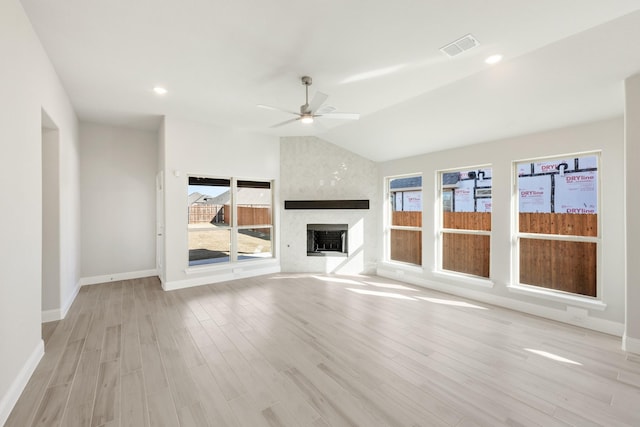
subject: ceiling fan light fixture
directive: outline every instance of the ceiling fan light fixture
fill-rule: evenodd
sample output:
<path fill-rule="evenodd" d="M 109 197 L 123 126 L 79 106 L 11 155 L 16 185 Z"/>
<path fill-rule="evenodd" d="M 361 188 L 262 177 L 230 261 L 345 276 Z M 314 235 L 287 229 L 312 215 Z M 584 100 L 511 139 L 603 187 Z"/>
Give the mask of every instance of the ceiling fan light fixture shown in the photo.
<path fill-rule="evenodd" d="M 323 105 L 327 99 L 328 95 L 317 91 L 310 102 L 308 91 L 312 81 L 311 77 L 307 76 L 302 76 L 301 81 L 305 88 L 305 103 L 299 107 L 300 113 L 266 105 L 258 105 L 259 107 L 267 109 L 279 111 L 291 114 L 297 117 L 274 125 L 269 128 L 276 128 L 290 124 L 299 121 L 304 124 L 310 124 L 314 123 L 316 117 L 333 119 L 354 120 L 358 120 L 360 115 L 356 113 L 347 113 L 335 112 L 335 107 L 325 106 L 324 108 Z"/>

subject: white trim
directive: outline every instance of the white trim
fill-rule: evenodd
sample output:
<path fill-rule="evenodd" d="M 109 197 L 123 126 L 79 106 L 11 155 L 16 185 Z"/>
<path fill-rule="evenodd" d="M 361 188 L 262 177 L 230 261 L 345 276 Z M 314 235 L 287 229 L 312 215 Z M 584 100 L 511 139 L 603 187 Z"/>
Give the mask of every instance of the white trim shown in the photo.
<path fill-rule="evenodd" d="M 418 231 L 422 231 L 422 227 L 412 226 L 405 226 L 393 225 L 389 225 L 389 229 L 394 230 L 392 229 L 399 230 Z"/>
<path fill-rule="evenodd" d="M 424 272 L 424 268 L 418 265 L 396 261 L 390 260 L 392 261 L 384 261 L 380 263 L 384 268 L 396 270 L 396 273 L 400 275 L 404 274 L 404 272 L 421 274 Z"/>
<path fill-rule="evenodd" d="M 600 238 L 596 236 L 584 236 L 570 235 L 554 234 L 532 233 L 526 233 L 518 232 L 517 239 L 528 239 L 547 240 L 568 241 L 575 242 L 596 243 L 600 244 Z"/>
<path fill-rule="evenodd" d="M 236 264 L 231 268 L 220 270 L 219 274 L 203 276 L 185 280 L 167 281 L 162 283 L 162 286 L 165 291 L 168 291 L 209 284 L 226 281 L 275 273 L 281 272 L 281 268 L 278 262 L 275 264 L 271 264 L 258 268 L 247 268 L 251 266 L 245 264 L 245 265 L 240 266 Z"/>
<path fill-rule="evenodd" d="M 67 299 L 65 303 L 62 308 L 62 313 L 61 319 L 65 318 L 67 314 L 79 292 L 81 285 L 80 286 L 80 281 L 78 281 L 72 293 Z"/>
<path fill-rule="evenodd" d="M 46 323 L 60 320 L 64 317 L 61 316 L 61 310 L 59 309 L 52 309 L 48 310 L 44 310 L 42 311 L 41 320 L 42 323 Z"/>
<path fill-rule="evenodd" d="M 479 230 L 461 229 L 457 229 L 443 228 L 441 229 L 440 230 L 440 236 L 443 234 L 465 234 L 472 235 L 491 236 L 491 230 Z"/>
<path fill-rule="evenodd" d="M 489 288 L 489 289 L 494 287 L 494 283 L 491 279 L 483 278 L 476 276 L 469 275 L 462 273 L 458 273 L 439 270 L 435 270 L 431 272 L 434 276 L 462 283 L 485 288 Z"/>
<path fill-rule="evenodd" d="M 208 273 L 222 272 L 240 269 L 245 269 L 252 266 L 260 267 L 279 264 L 276 258 L 272 256 L 262 259 L 247 259 L 234 262 L 226 262 L 196 265 L 187 267 L 184 271 L 186 275 L 190 275 Z"/>
<path fill-rule="evenodd" d="M 61 308 L 57 309 L 45 310 L 42 311 L 42 323 L 44 323 L 61 320 L 65 318 L 70 308 L 74 301 L 77 296 L 80 289 L 80 282 L 77 282 L 75 287 L 72 293 Z"/>
<path fill-rule="evenodd" d="M 153 269 L 130 272 L 122 273 L 118 273 L 107 275 L 84 277 L 80 279 L 80 286 L 90 285 L 104 283 L 114 281 L 133 279 L 141 278 L 153 276 L 157 276 L 158 273 L 157 269 Z"/>
<path fill-rule="evenodd" d="M 607 304 L 600 300 L 569 293 L 551 290 L 535 286 L 523 284 L 514 284 L 512 285 L 507 285 L 507 289 L 511 292 L 537 297 L 544 299 L 565 303 L 572 306 L 577 306 L 602 311 L 606 310 Z"/>
<path fill-rule="evenodd" d="M 622 349 L 625 351 L 633 353 L 640 354 L 640 339 L 630 337 L 625 333 L 623 336 L 622 345 Z"/>
<path fill-rule="evenodd" d="M 577 316 L 572 304 L 567 304 L 567 310 L 557 309 L 515 299 L 500 296 L 477 289 L 471 289 L 425 279 L 414 275 L 397 275 L 379 265 L 377 272 L 379 276 L 397 280 L 434 290 L 475 300 L 481 302 L 487 303 L 557 321 L 617 336 L 622 337 L 625 324 L 590 316 L 585 309 L 585 316 Z"/>
<path fill-rule="evenodd" d="M 8 390 L 0 400 L 0 425 L 4 425 L 15 405 L 44 354 L 44 341 L 40 339 L 31 354 L 27 359 L 18 373 L 12 382 Z"/>

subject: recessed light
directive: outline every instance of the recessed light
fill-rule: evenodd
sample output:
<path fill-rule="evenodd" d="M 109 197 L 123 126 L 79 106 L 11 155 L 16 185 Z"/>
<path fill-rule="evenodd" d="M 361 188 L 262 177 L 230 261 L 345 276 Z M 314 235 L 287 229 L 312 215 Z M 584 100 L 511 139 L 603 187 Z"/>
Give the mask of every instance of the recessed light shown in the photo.
<path fill-rule="evenodd" d="M 162 87 L 157 86 L 153 88 L 153 91 L 158 95 L 164 95 L 168 92 L 167 91 L 166 89 Z"/>
<path fill-rule="evenodd" d="M 496 64 L 502 60 L 503 59 L 503 55 L 499 54 L 495 54 L 490 56 L 485 59 L 485 63 L 489 64 L 491 65 Z"/>

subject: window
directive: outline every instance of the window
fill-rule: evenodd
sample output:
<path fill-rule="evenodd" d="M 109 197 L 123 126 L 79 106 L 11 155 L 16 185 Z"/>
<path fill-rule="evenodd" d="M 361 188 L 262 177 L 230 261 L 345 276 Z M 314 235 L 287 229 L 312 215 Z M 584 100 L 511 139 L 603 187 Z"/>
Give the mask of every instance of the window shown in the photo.
<path fill-rule="evenodd" d="M 188 236 L 189 266 L 204 264 L 230 262 L 231 240 L 231 179 L 204 178 L 200 177 L 189 177 L 188 212 Z"/>
<path fill-rule="evenodd" d="M 272 257 L 272 243 L 271 239 L 272 231 L 272 195 L 270 182 L 256 181 L 247 181 L 239 180 L 237 184 L 238 254 L 238 260 L 258 258 Z"/>
<path fill-rule="evenodd" d="M 188 238 L 189 266 L 218 263 L 225 263 L 250 259 L 272 257 L 272 200 L 271 183 L 267 181 L 247 181 L 223 178 L 189 177 L 188 194 Z"/>
<path fill-rule="evenodd" d="M 518 267 L 519 283 L 534 286 L 591 297 L 597 297 L 598 205 L 598 171 L 599 157 L 596 153 L 552 159 L 535 160 L 516 163 L 518 200 L 517 231 Z"/>
<path fill-rule="evenodd" d="M 417 175 L 387 179 L 387 191 L 389 198 L 389 209 L 387 229 L 387 260 L 401 262 L 418 265 L 422 265 L 422 177 Z"/>
<path fill-rule="evenodd" d="M 463 273 L 486 278 L 490 278 L 490 245 L 491 223 L 492 193 L 492 169 L 484 167 L 470 169 L 440 172 L 441 223 L 439 232 L 441 269 L 458 273 Z"/>

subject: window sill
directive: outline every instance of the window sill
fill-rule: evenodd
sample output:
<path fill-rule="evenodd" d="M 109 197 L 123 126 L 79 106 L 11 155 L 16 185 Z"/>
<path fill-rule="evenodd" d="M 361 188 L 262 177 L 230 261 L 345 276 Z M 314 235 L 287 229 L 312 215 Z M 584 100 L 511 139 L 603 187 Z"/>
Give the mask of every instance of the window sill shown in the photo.
<path fill-rule="evenodd" d="M 490 289 L 494 287 L 494 283 L 492 280 L 464 274 L 460 273 L 447 272 L 440 270 L 435 270 L 431 272 L 436 278 L 451 280 L 465 284 L 486 288 Z"/>
<path fill-rule="evenodd" d="M 600 300 L 594 299 L 590 297 L 582 296 L 539 288 L 535 286 L 520 284 L 515 285 L 508 285 L 507 289 L 511 292 L 517 293 L 529 296 L 533 296 L 553 301 L 564 303 L 573 306 L 602 311 L 606 310 L 607 304 Z"/>
<path fill-rule="evenodd" d="M 210 272 L 227 271 L 231 270 L 234 272 L 238 272 L 244 270 L 244 268 L 254 266 L 261 266 L 279 263 L 275 257 L 270 257 L 263 259 L 249 259 L 239 260 L 236 262 L 230 262 L 207 264 L 196 266 L 189 266 L 184 270 L 187 275 L 207 273 Z"/>

